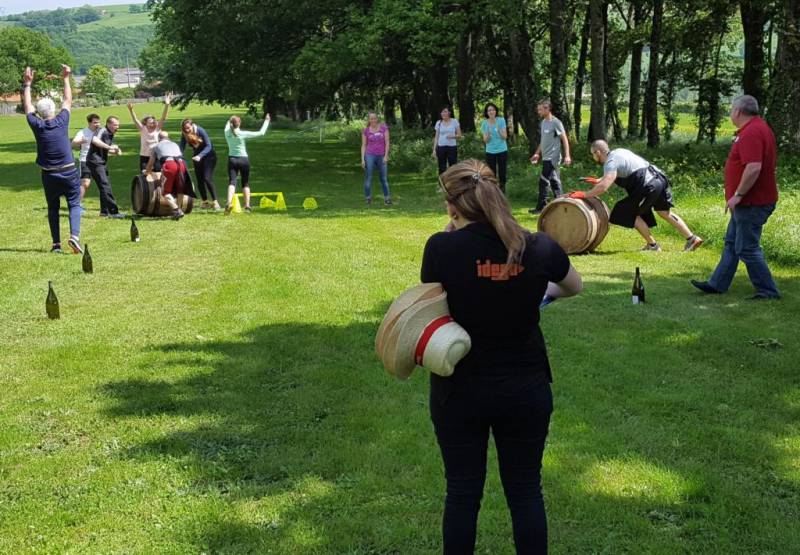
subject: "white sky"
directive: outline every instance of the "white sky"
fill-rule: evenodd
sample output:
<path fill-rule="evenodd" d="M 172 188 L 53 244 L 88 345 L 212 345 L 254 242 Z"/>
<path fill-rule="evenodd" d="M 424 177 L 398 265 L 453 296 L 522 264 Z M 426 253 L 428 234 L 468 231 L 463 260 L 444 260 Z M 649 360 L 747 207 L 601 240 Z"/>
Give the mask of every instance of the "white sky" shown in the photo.
<path fill-rule="evenodd" d="M 58 8 L 78 7 L 87 4 L 95 6 L 118 4 L 128 4 L 145 3 L 141 0 L 0 0 L 0 16 L 38 10 L 50 10 Z"/>

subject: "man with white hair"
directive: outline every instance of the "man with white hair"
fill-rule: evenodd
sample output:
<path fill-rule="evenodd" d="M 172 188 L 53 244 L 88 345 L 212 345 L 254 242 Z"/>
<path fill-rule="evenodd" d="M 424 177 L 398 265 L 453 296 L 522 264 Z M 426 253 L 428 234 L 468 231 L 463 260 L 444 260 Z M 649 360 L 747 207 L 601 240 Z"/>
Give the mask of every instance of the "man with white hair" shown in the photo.
<path fill-rule="evenodd" d="M 78 254 L 83 252 L 80 242 L 80 174 L 73 157 L 69 132 L 69 125 L 72 96 L 70 81 L 71 68 L 62 64 L 63 98 L 61 111 L 56 115 L 54 100 L 47 98 L 40 99 L 34 108 L 31 97 L 31 86 L 35 73 L 27 66 L 23 75 L 23 105 L 28 123 L 32 130 L 37 144 L 37 154 L 36 163 L 41 169 L 42 180 L 48 209 L 48 219 L 52 240 L 51 252 L 59 253 L 63 252 L 61 247 L 59 218 L 60 200 L 62 196 L 66 197 L 69 210 L 70 237 L 68 243 L 73 253 Z"/>
<path fill-rule="evenodd" d="M 726 292 L 730 288 L 740 260 L 745 264 L 750 280 L 757 292 L 748 299 L 755 300 L 779 299 L 780 295 L 766 262 L 760 242 L 763 227 L 775 209 L 778 198 L 778 192 L 776 176 L 777 148 L 775 136 L 769 126 L 760 116 L 757 99 L 747 94 L 734 99 L 729 117 L 737 129 L 724 170 L 726 212 L 730 210 L 731 215 L 726 232 L 721 259 L 711 277 L 706 281 L 691 280 L 692 285 L 706 294 L 718 294 Z"/>
<path fill-rule="evenodd" d="M 578 191 L 567 195 L 574 198 L 598 197 L 606 192 L 612 185 L 616 184 L 626 190 L 627 196 L 615 204 L 610 215 L 610 223 L 629 228 L 635 228 L 646 241 L 643 251 L 661 251 L 661 247 L 655 240 L 649 229 L 657 225 L 653 211 L 675 228 L 685 239 L 684 252 L 693 251 L 703 243 L 703 239 L 693 233 L 681 217 L 672 211 L 673 201 L 669 180 L 659 168 L 627 149 L 619 148 L 612 151 L 604 140 L 597 140 L 592 143 L 591 152 L 593 159 L 598 163 L 603 165 L 603 178 L 582 178 L 585 182 L 595 185 L 590 191 Z"/>

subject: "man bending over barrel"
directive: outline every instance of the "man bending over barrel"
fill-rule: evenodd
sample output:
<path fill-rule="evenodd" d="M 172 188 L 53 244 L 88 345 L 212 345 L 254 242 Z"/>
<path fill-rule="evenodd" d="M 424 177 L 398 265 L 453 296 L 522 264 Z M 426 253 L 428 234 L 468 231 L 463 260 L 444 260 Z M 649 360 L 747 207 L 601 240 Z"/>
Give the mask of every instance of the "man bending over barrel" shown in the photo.
<path fill-rule="evenodd" d="M 610 151 L 608 144 L 602 140 L 597 140 L 591 144 L 591 152 L 593 159 L 604 167 L 603 178 L 584 177 L 582 180 L 595 186 L 590 191 L 575 191 L 567 196 L 574 198 L 600 197 L 615 183 L 627 191 L 627 196 L 615 204 L 610 215 L 610 223 L 629 228 L 635 228 L 646 241 L 643 251 L 662 251 L 660 246 L 655 240 L 649 229 L 657 225 L 653 210 L 663 219 L 671 224 L 686 240 L 684 252 L 693 251 L 703 243 L 703 239 L 693 233 L 680 216 L 670 210 L 674 206 L 669 180 L 661 170 L 641 157 L 629 150 L 621 148 Z"/>
<path fill-rule="evenodd" d="M 158 135 L 159 142 L 152 148 L 150 157 L 145 168 L 145 175 L 150 176 L 157 161 L 164 179 L 162 191 L 163 197 L 173 210 L 173 219 L 177 220 L 184 216 L 184 212 L 180 208 L 175 199 L 175 195 L 184 193 L 184 176 L 187 171 L 180 147 L 170 140 L 167 132 L 161 131 Z"/>

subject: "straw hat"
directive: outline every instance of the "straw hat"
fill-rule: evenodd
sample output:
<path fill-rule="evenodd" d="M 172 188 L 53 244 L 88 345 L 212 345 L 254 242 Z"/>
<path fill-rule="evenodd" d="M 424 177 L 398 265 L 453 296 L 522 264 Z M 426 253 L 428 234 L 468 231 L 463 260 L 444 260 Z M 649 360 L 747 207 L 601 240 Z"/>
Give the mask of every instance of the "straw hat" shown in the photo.
<path fill-rule="evenodd" d="M 450 317 L 446 294 L 439 283 L 418 286 L 401 294 L 388 311 L 379 329 L 376 339 L 376 350 L 387 371 L 399 379 L 408 379 L 416 366 L 421 366 L 441 376 L 451 376 L 455 366 L 470 350 L 471 342 L 468 333 Z"/>

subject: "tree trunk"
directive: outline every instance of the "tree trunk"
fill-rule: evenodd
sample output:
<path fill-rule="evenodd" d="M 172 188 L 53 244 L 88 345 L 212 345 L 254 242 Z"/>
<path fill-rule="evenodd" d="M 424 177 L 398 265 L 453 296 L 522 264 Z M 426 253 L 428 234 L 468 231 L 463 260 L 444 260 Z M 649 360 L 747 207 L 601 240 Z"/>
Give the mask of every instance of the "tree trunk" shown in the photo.
<path fill-rule="evenodd" d="M 534 60 L 533 51 L 527 23 L 524 19 L 519 19 L 512 27 L 509 32 L 509 41 L 511 56 L 512 77 L 514 85 L 514 121 L 519 123 L 529 142 L 529 150 L 531 155 L 539 143 L 539 136 L 538 119 L 535 113 L 538 91 L 532 77 Z"/>
<path fill-rule="evenodd" d="M 740 0 L 740 10 L 744 35 L 744 66 L 742 78 L 742 85 L 744 93 L 755 97 L 761 106 L 766 100 L 766 84 L 765 80 L 766 68 L 764 45 L 764 33 L 769 14 L 767 4 L 764 0 Z"/>
<path fill-rule="evenodd" d="M 588 55 L 589 33 L 589 27 L 590 23 L 589 10 L 587 9 L 581 33 L 581 43 L 575 81 L 575 91 L 573 109 L 573 118 L 575 125 L 575 134 L 576 140 L 580 140 L 582 116 L 582 104 L 583 92 L 586 75 L 586 67 Z"/>
<path fill-rule="evenodd" d="M 414 101 L 416 105 L 417 111 L 420 117 L 420 124 L 421 128 L 426 129 L 430 127 L 431 123 L 429 111 L 429 105 L 427 101 L 428 95 L 423 82 L 419 74 L 415 71 L 413 86 L 413 91 Z"/>
<path fill-rule="evenodd" d="M 431 91 L 429 106 L 430 121 L 435 122 L 439 120 L 442 108 L 446 106 L 452 106 L 451 100 L 449 94 L 449 68 L 446 57 L 441 57 L 436 60 L 433 66 L 428 73 L 428 77 Z"/>
<path fill-rule="evenodd" d="M 404 128 L 409 128 L 418 127 L 420 124 L 419 114 L 414 99 L 413 94 L 404 95 L 400 97 L 400 106 L 402 119 Z"/>
<path fill-rule="evenodd" d="M 607 7 L 606 0 L 590 0 L 589 8 L 590 12 L 591 56 L 591 110 L 589 142 L 600 139 L 606 140 L 605 117 L 605 82 L 604 59 L 605 36 L 604 27 L 604 15 Z"/>
<path fill-rule="evenodd" d="M 474 74 L 477 49 L 477 31 L 469 28 L 463 35 L 457 47 L 457 85 L 458 117 L 462 132 L 471 133 L 476 131 L 475 120 L 475 103 L 473 94 L 474 88 Z"/>
<path fill-rule="evenodd" d="M 650 56 L 647 88 L 645 98 L 645 111 L 647 123 L 647 145 L 652 148 L 658 146 L 660 142 L 658 113 L 659 60 L 663 12 L 663 0 L 653 0 L 653 17 L 650 44 Z"/>
<path fill-rule="evenodd" d="M 637 39 L 632 48 L 631 57 L 628 115 L 628 122 L 627 137 L 631 139 L 635 138 L 639 132 L 639 127 L 641 96 L 641 79 L 643 44 Z M 645 22 L 644 20 L 646 13 L 644 5 L 640 2 L 636 2 L 634 9 L 634 19 L 635 30 L 638 31 Z"/>
<path fill-rule="evenodd" d="M 790 146 L 796 149 L 800 142 L 800 112 L 797 108 L 800 104 L 800 0 L 783 0 L 780 21 L 779 39 L 776 57 L 776 69 L 775 78 L 771 86 L 768 118 L 779 144 L 783 146 Z"/>
<path fill-rule="evenodd" d="M 569 61 L 569 33 L 571 22 L 568 11 L 567 0 L 549 0 L 549 12 L 551 81 L 550 96 L 553 114 L 562 121 L 567 131 L 571 130 L 571 124 L 566 97 L 566 80 Z"/>
<path fill-rule="evenodd" d="M 387 125 L 395 125 L 397 122 L 396 114 L 395 110 L 396 106 L 394 95 L 390 93 L 385 93 L 383 97 L 383 101 L 384 121 Z"/>

